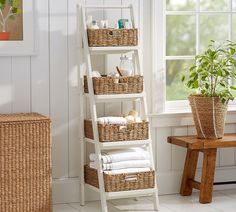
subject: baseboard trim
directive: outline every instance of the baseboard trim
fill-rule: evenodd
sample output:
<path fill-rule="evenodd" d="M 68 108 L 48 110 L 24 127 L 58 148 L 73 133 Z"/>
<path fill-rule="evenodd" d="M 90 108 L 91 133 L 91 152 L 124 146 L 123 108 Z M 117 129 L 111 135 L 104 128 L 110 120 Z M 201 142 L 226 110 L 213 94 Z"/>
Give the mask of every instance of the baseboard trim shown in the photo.
<path fill-rule="evenodd" d="M 63 179 L 54 179 L 53 182 L 53 203 L 55 204 L 70 203 L 79 202 L 80 193 L 79 178 L 65 178 Z M 99 195 L 95 192 L 87 189 L 86 192 L 86 200 L 88 201 L 99 200 Z"/>
<path fill-rule="evenodd" d="M 79 184 L 79 178 L 67 178 L 63 179 L 53 179 L 53 204 L 79 202 L 79 193 L 80 189 Z M 182 175 L 182 171 L 175 170 L 177 171 L 170 171 L 162 172 L 158 174 L 158 183 L 159 195 L 172 194 L 180 193 L 179 192 L 181 179 Z M 221 167 L 216 170 L 215 182 L 232 181 L 236 180 L 236 167 Z M 88 201 L 99 200 L 99 194 L 86 188 L 86 200 Z M 221 185 L 217 186 L 214 186 L 214 190 L 231 189 L 236 187 L 236 185 Z M 200 170 L 197 170 L 197 174 L 196 179 L 200 180 Z"/>

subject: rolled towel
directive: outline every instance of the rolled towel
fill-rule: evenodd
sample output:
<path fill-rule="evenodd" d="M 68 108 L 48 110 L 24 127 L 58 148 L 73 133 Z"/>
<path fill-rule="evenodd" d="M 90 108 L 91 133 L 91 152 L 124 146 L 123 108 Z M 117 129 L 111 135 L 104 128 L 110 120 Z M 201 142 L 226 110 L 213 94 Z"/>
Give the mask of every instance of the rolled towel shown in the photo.
<path fill-rule="evenodd" d="M 148 160 L 149 158 L 149 153 L 143 149 L 141 148 L 128 148 L 130 149 L 117 150 L 113 151 L 105 152 L 102 153 L 102 161 L 104 164 L 108 163 L 112 163 L 116 162 L 132 160 Z M 92 153 L 89 156 L 90 161 L 96 161 L 96 154 Z"/>
<path fill-rule="evenodd" d="M 98 123 L 101 124 L 119 124 L 123 125 L 127 124 L 127 120 L 125 118 L 121 117 L 100 117 L 102 118 L 98 118 Z"/>
<path fill-rule="evenodd" d="M 113 163 L 107 164 L 103 164 L 103 169 L 104 171 L 113 170 L 123 169 L 132 168 L 150 168 L 151 165 L 149 160 L 131 160 L 129 161 L 124 161 Z M 90 162 L 90 167 L 95 168 L 96 170 L 97 166 L 97 162 Z"/>

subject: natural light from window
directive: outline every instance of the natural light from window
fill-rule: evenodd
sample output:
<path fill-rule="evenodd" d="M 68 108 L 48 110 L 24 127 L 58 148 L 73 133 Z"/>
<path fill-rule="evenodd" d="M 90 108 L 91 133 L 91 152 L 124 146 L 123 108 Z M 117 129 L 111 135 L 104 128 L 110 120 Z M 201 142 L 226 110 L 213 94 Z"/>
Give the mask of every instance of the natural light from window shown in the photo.
<path fill-rule="evenodd" d="M 180 79 L 181 75 L 193 64 L 195 55 L 202 52 L 207 46 L 210 40 L 214 40 L 218 42 L 222 42 L 227 39 L 235 41 L 236 39 L 236 0 L 166 0 L 165 10 L 166 36 L 165 66 L 166 70 L 166 101 L 171 101 L 186 100 L 189 93 L 183 85 Z"/>

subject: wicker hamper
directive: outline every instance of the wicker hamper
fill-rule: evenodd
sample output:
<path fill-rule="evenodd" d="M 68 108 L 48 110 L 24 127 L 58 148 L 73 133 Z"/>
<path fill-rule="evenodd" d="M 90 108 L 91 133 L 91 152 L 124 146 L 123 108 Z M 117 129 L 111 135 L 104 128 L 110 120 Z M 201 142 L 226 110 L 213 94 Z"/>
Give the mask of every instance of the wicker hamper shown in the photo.
<path fill-rule="evenodd" d="M 143 189 L 154 188 L 155 183 L 154 182 L 154 171 L 148 171 L 150 172 L 145 172 L 126 174 L 115 174 L 113 175 L 103 174 L 104 178 L 105 191 L 108 192 L 112 192 L 125 191 Z M 99 188 L 97 170 L 90 168 L 87 164 L 85 167 L 85 181 L 86 183 L 96 187 Z"/>
<path fill-rule="evenodd" d="M 101 77 L 93 77 L 94 94 L 98 95 L 109 94 L 117 94 L 136 93 L 142 93 L 143 91 L 143 76 L 135 75 L 137 76 L 124 76 L 119 78 L 119 83 L 114 83 L 114 78 L 112 77 L 103 76 Z M 88 89 L 87 76 L 84 76 L 84 89 L 85 93 L 88 93 Z"/>
<path fill-rule="evenodd" d="M 33 113 L 28 114 L 18 114 L 0 115 L 0 196 L 0 212 L 52 212 L 51 183 L 51 145 L 50 126 L 51 124 L 50 119 L 39 114 Z"/>
<path fill-rule="evenodd" d="M 137 46 L 138 44 L 138 31 L 135 27 L 134 29 L 89 29 L 87 30 L 88 38 L 88 42 L 90 47 L 109 46 Z"/>
<path fill-rule="evenodd" d="M 100 142 L 109 142 L 120 141 L 141 140 L 147 140 L 149 137 L 149 123 L 145 121 L 141 122 L 143 123 L 130 123 L 125 126 L 117 124 L 99 124 L 98 122 L 98 126 L 99 138 Z M 88 139 L 93 139 L 93 135 L 92 122 L 91 120 L 84 120 L 84 129 L 85 137 L 90 138 Z"/>

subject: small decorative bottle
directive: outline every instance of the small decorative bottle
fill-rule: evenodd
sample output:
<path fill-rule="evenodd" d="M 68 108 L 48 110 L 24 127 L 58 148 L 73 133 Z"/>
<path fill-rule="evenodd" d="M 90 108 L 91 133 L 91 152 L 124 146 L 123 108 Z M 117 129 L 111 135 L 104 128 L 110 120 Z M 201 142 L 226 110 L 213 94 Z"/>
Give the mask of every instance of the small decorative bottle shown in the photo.
<path fill-rule="evenodd" d="M 98 22 L 94 20 L 93 19 L 92 24 L 90 28 L 91 29 L 99 29 L 99 27 L 97 23 Z"/>

